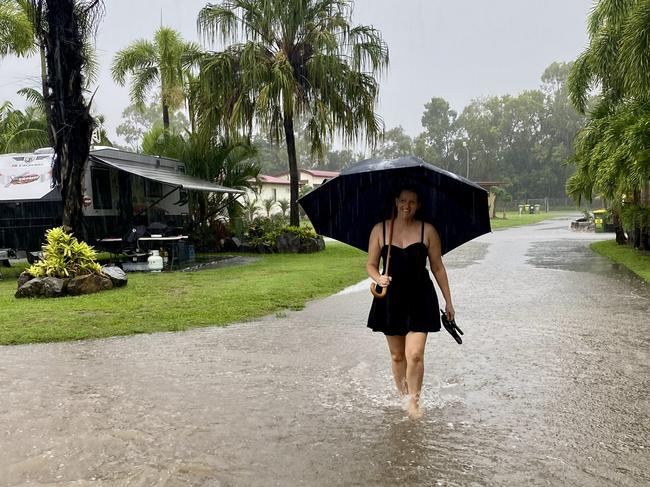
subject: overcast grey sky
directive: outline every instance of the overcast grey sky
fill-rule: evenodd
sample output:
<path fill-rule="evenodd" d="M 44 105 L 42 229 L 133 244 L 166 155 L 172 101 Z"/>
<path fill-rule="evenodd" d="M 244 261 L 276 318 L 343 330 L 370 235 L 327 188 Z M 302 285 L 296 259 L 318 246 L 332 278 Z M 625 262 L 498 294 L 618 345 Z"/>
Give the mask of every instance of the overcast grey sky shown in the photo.
<path fill-rule="evenodd" d="M 445 98 L 458 112 L 474 98 L 491 95 L 514 94 L 539 87 L 542 71 L 554 61 L 574 60 L 587 44 L 586 19 L 593 5 L 592 0 L 356 0 L 354 12 L 354 22 L 374 26 L 381 31 L 390 51 L 390 68 L 381 80 L 379 112 L 388 129 L 401 124 L 411 136 L 422 131 L 420 121 L 425 103 L 435 96 Z M 151 39 L 161 22 L 161 11 L 163 24 L 180 31 L 186 40 L 199 41 L 196 28 L 196 14 L 207 2 L 203 0 L 105 0 L 106 14 L 99 28 L 96 46 L 101 66 L 99 86 L 95 100 L 95 111 L 105 115 L 109 136 L 116 138 L 114 130 L 120 122 L 122 110 L 129 104 L 128 87 L 118 87 L 110 78 L 110 65 L 116 52 L 139 38 Z M 38 60 L 6 58 L 0 61 L 0 101 L 9 100 L 22 109 L 25 103 L 15 92 L 26 85 L 38 88 Z"/>

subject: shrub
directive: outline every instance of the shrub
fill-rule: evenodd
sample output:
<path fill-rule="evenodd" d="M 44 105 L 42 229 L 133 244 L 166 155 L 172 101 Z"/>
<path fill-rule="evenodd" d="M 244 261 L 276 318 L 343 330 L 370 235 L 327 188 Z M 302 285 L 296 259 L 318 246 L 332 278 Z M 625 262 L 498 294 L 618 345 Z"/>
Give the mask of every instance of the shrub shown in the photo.
<path fill-rule="evenodd" d="M 304 239 L 315 238 L 317 237 L 317 235 L 313 228 L 304 226 L 287 226 L 282 229 L 285 231 L 291 232 L 297 236 L 302 240 Z"/>
<path fill-rule="evenodd" d="M 255 248 L 262 246 L 266 246 L 270 247 L 277 252 L 277 240 L 280 235 L 285 232 L 289 232 L 297 236 L 301 242 L 308 239 L 312 239 L 317 237 L 316 233 L 311 227 L 291 226 L 287 225 L 287 219 L 278 214 L 270 218 L 257 218 L 250 226 L 248 230 L 244 235 L 247 240 L 250 247 Z"/>
<path fill-rule="evenodd" d="M 219 251 L 222 246 L 222 240 L 232 236 L 233 232 L 228 222 L 219 218 L 215 218 L 194 228 L 190 235 L 197 251 L 206 252 Z"/>
<path fill-rule="evenodd" d="M 286 218 L 280 215 L 275 215 L 271 217 L 258 217 L 250 224 L 247 230 L 244 234 L 244 237 L 248 242 L 251 247 L 256 247 L 261 245 L 265 245 L 273 247 L 275 246 L 275 242 L 283 227 L 285 227 L 287 222 Z"/>
<path fill-rule="evenodd" d="M 65 232 L 62 227 L 51 228 L 46 233 L 46 244 L 42 247 L 44 256 L 42 260 L 29 267 L 26 271 L 34 277 L 41 277 L 45 276 L 62 278 L 90 274 L 102 274 L 101 267 L 97 262 L 97 252 L 85 242 L 79 241 L 71 234 Z"/>

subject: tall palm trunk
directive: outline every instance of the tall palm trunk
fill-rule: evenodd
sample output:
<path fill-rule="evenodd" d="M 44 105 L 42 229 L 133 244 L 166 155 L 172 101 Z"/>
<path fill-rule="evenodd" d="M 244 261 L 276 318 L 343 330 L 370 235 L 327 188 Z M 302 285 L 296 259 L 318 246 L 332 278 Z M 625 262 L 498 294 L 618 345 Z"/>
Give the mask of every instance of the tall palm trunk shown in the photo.
<path fill-rule="evenodd" d="M 614 227 L 615 235 L 615 239 L 618 245 L 622 245 L 627 243 L 627 238 L 624 231 L 623 226 L 621 221 L 620 212 L 618 208 L 612 208 L 612 222 Z"/>
<path fill-rule="evenodd" d="M 299 194 L 299 175 L 297 161 L 293 120 L 293 115 L 285 109 L 283 116 L 283 120 L 289 165 L 290 185 L 290 225 L 295 226 L 299 226 L 299 210 L 297 201 Z"/>
<path fill-rule="evenodd" d="M 163 121 L 163 126 L 166 133 L 169 129 L 170 123 L 169 106 L 164 102 L 162 103 Z"/>
<path fill-rule="evenodd" d="M 47 128 L 47 134 L 50 147 L 54 147 L 55 142 L 52 123 L 52 112 L 48 97 L 47 73 L 46 56 L 45 48 L 42 42 L 39 42 L 39 47 L 41 67 L 41 84 L 42 88 L 43 104 Z"/>
<path fill-rule="evenodd" d="M 46 30 L 44 37 L 46 52 L 48 75 L 47 85 L 52 92 L 48 100 L 51 110 L 51 125 L 56 157 L 53 173 L 55 181 L 60 185 L 63 202 L 63 225 L 65 229 L 83 237 L 82 217 L 83 179 L 85 165 L 88 158 L 94 121 L 89 112 L 89 108 L 83 97 L 82 69 L 85 62 L 83 55 L 83 37 L 76 13 L 74 0 L 49 0 L 46 5 Z"/>

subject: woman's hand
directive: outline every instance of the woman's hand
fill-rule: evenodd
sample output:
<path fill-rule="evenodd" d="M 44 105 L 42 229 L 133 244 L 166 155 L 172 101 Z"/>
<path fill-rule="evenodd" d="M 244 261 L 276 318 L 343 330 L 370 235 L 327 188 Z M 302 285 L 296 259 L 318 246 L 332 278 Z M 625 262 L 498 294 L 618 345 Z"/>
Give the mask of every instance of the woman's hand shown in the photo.
<path fill-rule="evenodd" d="M 383 275 L 382 274 L 376 282 L 379 286 L 383 287 L 387 287 L 389 285 L 392 278 L 389 276 Z"/>
<path fill-rule="evenodd" d="M 455 311 L 453 305 L 450 303 L 446 303 L 445 309 L 445 313 L 446 315 L 448 320 L 454 320 L 455 316 Z"/>

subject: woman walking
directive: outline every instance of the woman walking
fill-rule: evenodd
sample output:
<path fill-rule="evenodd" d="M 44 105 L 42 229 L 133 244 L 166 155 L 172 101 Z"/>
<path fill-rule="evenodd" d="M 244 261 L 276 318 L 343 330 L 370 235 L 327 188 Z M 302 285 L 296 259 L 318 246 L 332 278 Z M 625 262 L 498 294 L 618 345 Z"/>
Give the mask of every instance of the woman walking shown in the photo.
<path fill-rule="evenodd" d="M 426 259 L 429 259 L 430 267 L 445 301 L 445 313 L 450 320 L 455 318 L 446 270 L 442 262 L 440 238 L 435 228 L 430 224 L 418 219 L 418 210 L 421 204 L 421 198 L 415 187 L 404 187 L 395 199 L 393 220 L 383 221 L 375 225 L 370 236 L 366 269 L 370 278 L 387 291 L 384 298 L 374 297 L 367 324 L 374 331 L 383 332 L 386 336 L 391 357 L 392 371 L 399 395 L 408 399 L 408 415 L 415 420 L 423 415 L 419 403 L 424 370 L 424 352 L 428 333 L 440 331 L 440 320 L 437 296 L 426 266 Z M 385 268 L 390 250 L 390 264 L 387 274 L 381 275 L 379 271 L 379 261 L 383 258 Z"/>

